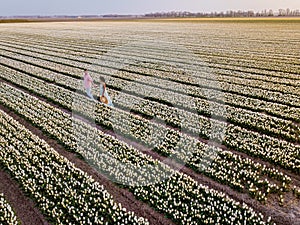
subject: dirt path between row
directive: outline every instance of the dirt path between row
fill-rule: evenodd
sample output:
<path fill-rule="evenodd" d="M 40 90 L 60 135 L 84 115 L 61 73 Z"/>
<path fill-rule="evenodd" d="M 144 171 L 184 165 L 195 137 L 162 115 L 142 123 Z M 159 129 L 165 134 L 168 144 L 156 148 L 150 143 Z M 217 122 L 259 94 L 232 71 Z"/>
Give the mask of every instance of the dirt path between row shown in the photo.
<path fill-rule="evenodd" d="M 47 222 L 45 218 L 41 213 L 36 207 L 33 201 L 28 197 L 27 197 L 21 189 L 16 181 L 12 179 L 10 175 L 2 169 L 0 169 L 0 191 L 2 194 L 3 192 L 6 199 L 13 208 L 18 218 L 22 225 L 49 225 L 51 224 Z"/>

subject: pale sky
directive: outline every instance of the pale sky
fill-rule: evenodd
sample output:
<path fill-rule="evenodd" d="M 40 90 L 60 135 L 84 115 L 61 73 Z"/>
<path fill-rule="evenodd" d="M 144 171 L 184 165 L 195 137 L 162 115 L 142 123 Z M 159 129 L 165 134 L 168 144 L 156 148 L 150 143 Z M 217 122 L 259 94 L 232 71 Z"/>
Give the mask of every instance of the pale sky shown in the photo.
<path fill-rule="evenodd" d="M 235 10 L 249 10 L 260 11 L 264 9 L 272 9 L 276 11 L 280 8 L 300 9 L 300 0 L 146 0 L 84 0 L 0 0 L 0 16 L 29 15 L 92 15 L 115 14 L 142 14 L 154 12 L 180 11 L 201 12 L 205 12 Z"/>

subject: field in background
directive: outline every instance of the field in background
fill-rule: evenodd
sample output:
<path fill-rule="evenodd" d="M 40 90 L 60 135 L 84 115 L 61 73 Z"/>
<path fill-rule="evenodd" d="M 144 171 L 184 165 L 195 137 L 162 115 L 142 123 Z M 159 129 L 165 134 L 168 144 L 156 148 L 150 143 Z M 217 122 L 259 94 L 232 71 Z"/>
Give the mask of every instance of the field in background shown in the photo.
<path fill-rule="evenodd" d="M 33 217 L 53 223 L 126 224 L 290 224 L 300 223 L 300 212 L 299 204 L 300 192 L 300 75 L 300 18 L 187 19 L 156 19 L 35 23 L 18 23 L 0 24 L 0 130 L 0 198 L 0 207 L 0 221 L 34 221 Z M 89 100 L 85 95 L 82 85 L 83 71 L 87 67 L 97 86 L 100 81 L 100 77 L 104 77 L 115 107 L 111 107 Z M 39 213 L 31 218 L 20 206 L 18 199 L 29 209 L 33 209 Z M 98 88 L 94 87 L 93 94 L 98 96 Z M 14 195 L 10 189 L 19 194 Z"/>

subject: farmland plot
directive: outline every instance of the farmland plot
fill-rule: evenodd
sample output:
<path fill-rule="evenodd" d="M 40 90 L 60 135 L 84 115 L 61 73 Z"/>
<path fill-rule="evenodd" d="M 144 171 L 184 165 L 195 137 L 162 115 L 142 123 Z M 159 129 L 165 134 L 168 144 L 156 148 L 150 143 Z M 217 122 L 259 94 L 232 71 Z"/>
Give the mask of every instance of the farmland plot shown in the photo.
<path fill-rule="evenodd" d="M 300 92 L 299 88 L 300 76 L 300 22 L 285 21 L 248 23 L 244 22 L 181 22 L 135 21 L 10 24 L 0 24 L 0 106 L 0 167 L 19 183 L 20 187 L 35 203 L 37 208 L 50 223 L 127 224 L 287 224 L 300 223 Z M 103 76 L 114 103 L 112 107 L 88 99 L 82 86 L 83 71 L 87 68 L 97 86 Z M 93 171 L 111 181 L 119 191 L 126 191 L 132 204 L 119 202 L 117 197 L 90 177 Z M 83 172 L 48 145 L 54 144 L 73 154 L 88 165 L 87 173 Z M 9 203 L 10 196 L 4 196 L 3 200 L 5 216 L 0 219 L 17 223 L 18 219 Z M 145 204 L 151 214 L 131 205 Z M 97 97 L 99 90 L 95 86 L 92 93 Z"/>

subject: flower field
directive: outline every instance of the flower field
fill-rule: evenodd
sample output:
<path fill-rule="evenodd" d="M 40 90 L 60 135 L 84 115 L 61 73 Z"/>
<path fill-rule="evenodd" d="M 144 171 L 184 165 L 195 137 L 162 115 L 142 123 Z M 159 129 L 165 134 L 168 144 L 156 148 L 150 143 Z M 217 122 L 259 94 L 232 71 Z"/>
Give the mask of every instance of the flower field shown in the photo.
<path fill-rule="evenodd" d="M 287 20 L 268 22 L 181 21 L 118 21 L 0 24 L 0 171 L 6 174 L 18 184 L 18 188 L 34 205 L 34 210 L 40 213 L 49 224 L 300 224 L 300 47 L 300 20 L 292 21 Z M 18 203 L 15 196 L 0 185 L 0 224 L 23 224 L 22 205 L 29 207 L 29 202 Z M 114 108 L 89 99 L 86 95 L 82 83 L 84 69 L 88 69 L 95 85 L 92 90 L 94 97 L 99 94 L 98 86 L 102 76 L 106 80 L 108 92 L 114 102 Z M 0 182 L 5 181 L 0 174 Z"/>
<path fill-rule="evenodd" d="M 18 222 L 15 214 L 10 205 L 5 199 L 3 194 L 0 194 L 0 216 L 1 214 L 0 220 L 1 224 L 18 224 Z"/>

